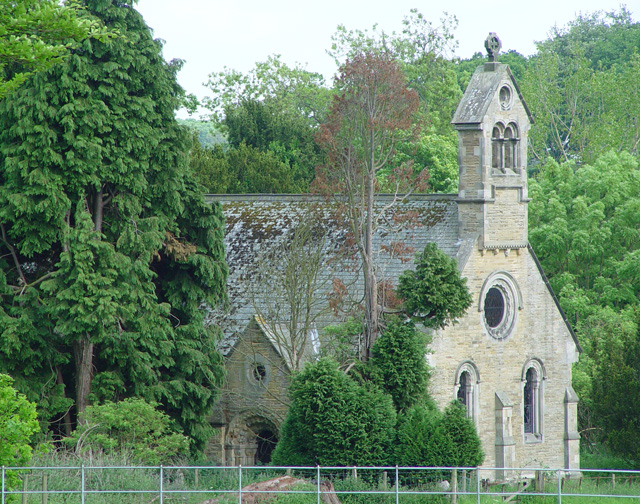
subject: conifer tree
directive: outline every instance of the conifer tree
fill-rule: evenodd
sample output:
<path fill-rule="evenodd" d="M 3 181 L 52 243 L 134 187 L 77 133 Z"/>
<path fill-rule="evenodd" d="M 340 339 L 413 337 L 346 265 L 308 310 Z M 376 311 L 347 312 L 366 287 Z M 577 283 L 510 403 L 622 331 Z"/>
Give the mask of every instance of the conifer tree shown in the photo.
<path fill-rule="evenodd" d="M 73 415 L 63 415 L 66 432 L 89 403 L 135 396 L 159 402 L 201 448 L 209 434 L 206 418 L 222 378 L 221 359 L 215 348 L 216 330 L 204 326 L 203 302 L 213 306 L 223 299 L 227 268 L 224 261 L 222 212 L 218 206 L 208 207 L 186 163 L 190 137 L 173 116 L 183 92 L 175 78 L 180 62 L 165 63 L 160 45 L 131 3 L 117 0 L 85 0 L 86 10 L 121 35 L 109 41 L 87 39 L 61 64 L 32 77 L 9 99 L 0 102 L 0 370 L 15 376 L 17 386 L 38 402 L 42 416 L 49 418 L 63 414 L 73 402 Z"/>

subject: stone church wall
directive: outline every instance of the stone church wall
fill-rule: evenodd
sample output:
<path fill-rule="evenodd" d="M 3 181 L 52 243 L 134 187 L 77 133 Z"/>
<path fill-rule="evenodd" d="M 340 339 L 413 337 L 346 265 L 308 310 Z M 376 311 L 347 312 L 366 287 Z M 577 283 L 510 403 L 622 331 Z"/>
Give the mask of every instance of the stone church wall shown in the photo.
<path fill-rule="evenodd" d="M 504 463 L 510 467 L 564 467 L 565 413 L 564 401 L 567 387 L 571 382 L 571 364 L 577 360 L 575 346 L 528 249 L 517 249 L 476 251 L 470 258 L 463 271 L 473 298 L 473 304 L 458 324 L 437 333 L 434 337 L 430 359 L 435 371 L 431 381 L 431 392 L 441 408 L 456 397 L 456 375 L 461 364 L 467 361 L 476 365 L 480 380 L 476 387 L 476 410 L 474 415 L 485 452 L 485 467 L 500 466 L 496 457 L 496 392 L 507 396 L 513 404 L 511 415 L 511 435 L 514 443 L 510 459 Z M 516 282 L 522 296 L 522 310 L 515 306 L 516 320 L 512 332 L 500 341 L 487 333 L 482 313 L 478 308 L 486 279 L 494 272 L 507 272 Z M 525 443 L 523 415 L 523 371 L 526 361 L 538 358 L 544 367 L 545 377 L 542 384 L 542 414 L 541 439 Z"/>

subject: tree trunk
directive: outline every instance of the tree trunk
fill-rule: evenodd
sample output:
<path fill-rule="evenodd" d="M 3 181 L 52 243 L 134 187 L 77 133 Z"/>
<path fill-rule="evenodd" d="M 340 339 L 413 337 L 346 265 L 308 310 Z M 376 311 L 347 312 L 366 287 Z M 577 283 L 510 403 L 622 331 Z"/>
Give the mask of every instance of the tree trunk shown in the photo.
<path fill-rule="evenodd" d="M 72 428 L 71 425 L 71 419 L 70 412 L 68 409 L 63 416 L 63 420 L 64 432 L 67 437 L 71 435 Z M 56 366 L 56 383 L 64 386 L 64 379 L 61 371 L 59 367 L 60 366 Z"/>
<path fill-rule="evenodd" d="M 93 218 L 96 231 L 101 232 L 103 223 L 103 219 L 104 201 L 102 188 L 96 190 L 94 205 L 94 213 Z"/>
<path fill-rule="evenodd" d="M 377 283 L 373 258 L 373 225 L 375 178 L 374 173 L 369 173 L 367 177 L 367 208 L 364 251 L 365 310 L 365 319 L 366 323 L 365 332 L 365 344 L 363 350 L 362 360 L 366 361 L 369 357 L 379 331 L 377 293 Z"/>
<path fill-rule="evenodd" d="M 90 340 L 89 335 L 85 335 L 85 337 L 74 342 L 74 352 L 76 372 L 76 410 L 78 419 L 78 423 L 83 423 L 82 415 L 88 403 L 88 399 L 91 389 L 91 384 L 93 368 L 93 351 L 94 345 Z"/>

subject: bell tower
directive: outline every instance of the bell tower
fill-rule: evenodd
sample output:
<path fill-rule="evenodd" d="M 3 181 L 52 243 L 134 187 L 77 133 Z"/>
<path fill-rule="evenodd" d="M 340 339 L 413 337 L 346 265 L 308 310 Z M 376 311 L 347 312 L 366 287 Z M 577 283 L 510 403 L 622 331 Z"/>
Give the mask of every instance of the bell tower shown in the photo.
<path fill-rule="evenodd" d="M 490 33 L 485 42 L 489 60 L 477 68 L 451 121 L 458 134 L 459 156 L 459 181 L 458 208 L 460 237 L 478 236 L 478 248 L 483 249 L 517 249 L 526 247 L 528 243 L 527 222 L 528 217 L 527 174 L 527 140 L 532 118 L 509 67 L 495 60 L 502 45 L 495 33 Z"/>

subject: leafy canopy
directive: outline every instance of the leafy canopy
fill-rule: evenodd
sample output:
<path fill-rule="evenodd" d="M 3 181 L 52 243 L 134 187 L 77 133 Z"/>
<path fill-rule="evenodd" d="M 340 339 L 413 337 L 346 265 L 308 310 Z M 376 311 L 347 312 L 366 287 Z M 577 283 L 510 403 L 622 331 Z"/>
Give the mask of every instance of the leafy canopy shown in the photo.
<path fill-rule="evenodd" d="M 408 315 L 430 328 L 443 328 L 448 325 L 455 322 L 457 318 L 462 316 L 470 305 L 472 300 L 466 284 L 466 279 L 461 277 L 455 260 L 449 257 L 440 250 L 435 243 L 429 243 L 421 253 L 416 256 L 416 270 L 407 270 L 399 277 L 398 294 L 404 299 L 403 308 Z"/>
<path fill-rule="evenodd" d="M 67 433 L 90 403 L 138 396 L 158 403 L 190 436 L 196 448 L 202 448 L 212 432 L 206 417 L 216 397 L 216 389 L 222 380 L 222 360 L 216 349 L 217 328 L 205 327 L 202 303 L 214 306 L 223 299 L 227 273 L 223 245 L 223 219 L 220 207 L 207 205 L 187 163 L 190 136 L 174 119 L 182 92 L 175 79 L 180 63 L 166 63 L 143 18 L 129 5 L 113 0 L 86 0 L 86 12 L 99 18 L 108 29 L 119 29 L 120 36 L 112 40 L 85 39 L 62 63 L 31 77 L 11 98 L 0 102 L 0 370 L 10 372 L 30 399 L 37 400 L 43 420 L 58 419 L 54 428 Z"/>
<path fill-rule="evenodd" d="M 96 19 L 86 15 L 75 1 L 62 4 L 54 0 L 0 0 L 0 100 L 24 83 L 30 75 L 45 70 L 62 61 L 79 42 L 90 36 L 106 39 L 116 33 L 110 32 Z"/>

